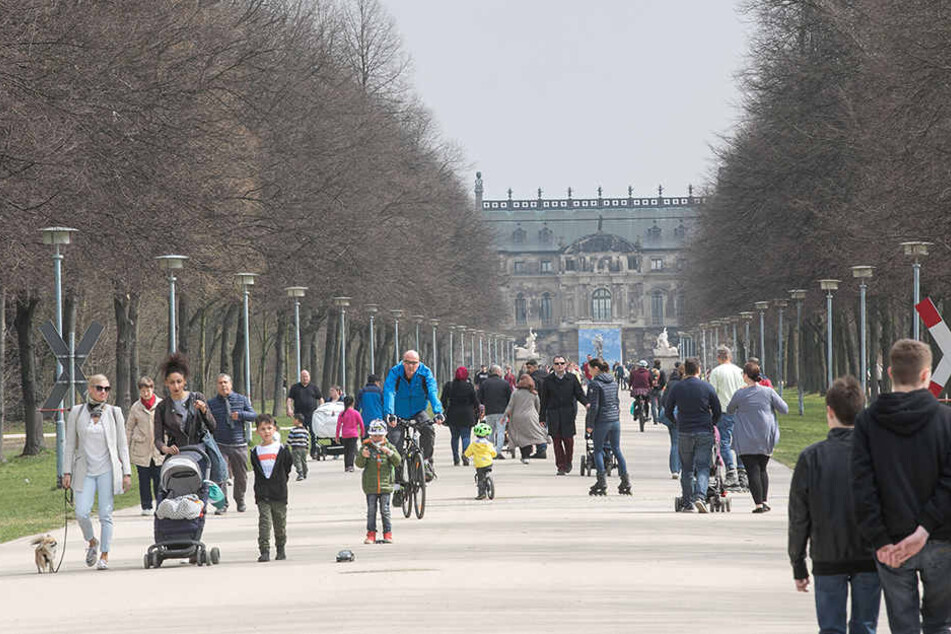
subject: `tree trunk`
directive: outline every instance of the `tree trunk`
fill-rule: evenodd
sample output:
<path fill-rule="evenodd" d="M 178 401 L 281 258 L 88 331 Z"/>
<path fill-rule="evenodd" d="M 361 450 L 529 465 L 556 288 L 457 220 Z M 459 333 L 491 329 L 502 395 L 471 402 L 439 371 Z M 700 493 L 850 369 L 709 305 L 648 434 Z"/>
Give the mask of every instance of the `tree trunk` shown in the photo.
<path fill-rule="evenodd" d="M 137 377 L 130 376 L 132 342 L 135 325 L 130 316 L 130 307 L 133 301 L 131 295 L 117 290 L 113 296 L 116 327 L 116 335 L 115 352 L 116 356 L 115 385 L 116 404 L 127 414 L 132 402 L 132 387 Z"/>
<path fill-rule="evenodd" d="M 338 321 L 336 312 L 332 311 L 327 315 L 326 326 L 325 341 L 321 387 L 323 394 L 327 394 L 330 386 L 336 384 L 336 360 L 339 353 L 338 334 Z"/>
<path fill-rule="evenodd" d="M 7 462 L 3 451 L 4 431 L 6 419 L 5 396 L 5 385 L 6 349 L 6 288 L 0 288 L 0 464 Z"/>
<path fill-rule="evenodd" d="M 17 334 L 23 404 L 23 410 L 26 438 L 22 455 L 38 455 L 44 448 L 42 418 L 37 416 L 37 388 L 35 372 L 35 353 L 34 322 L 36 310 L 39 304 L 39 298 L 21 295 L 17 297 L 14 324 Z"/>
<path fill-rule="evenodd" d="M 206 307 L 202 307 L 199 312 L 199 336 L 198 365 L 199 371 L 196 380 L 196 389 L 204 394 L 207 380 L 206 371 L 207 373 L 207 312 Z"/>
<path fill-rule="evenodd" d="M 267 313 L 265 312 L 260 314 L 261 328 L 261 344 L 260 348 L 258 380 L 260 400 L 260 411 L 266 411 L 266 380 L 267 356 L 272 342 L 268 330 Z"/>
<path fill-rule="evenodd" d="M 131 381 L 129 388 L 130 403 L 134 403 L 138 397 L 138 380 L 142 375 L 139 357 L 138 334 L 138 310 L 140 303 L 140 293 L 136 291 L 131 294 L 131 299 L 128 312 L 128 317 L 132 324 L 131 337 L 129 356 L 129 374 Z"/>
<path fill-rule="evenodd" d="M 286 310 L 279 310 L 277 317 L 277 325 L 276 336 L 274 344 L 275 360 L 273 390 L 273 401 L 272 415 L 276 417 L 283 413 L 285 400 L 283 389 L 285 376 L 286 356 L 286 346 L 288 323 L 288 316 Z"/>
<path fill-rule="evenodd" d="M 189 312 L 191 303 L 187 292 L 179 291 L 177 295 L 177 300 L 178 304 L 176 316 L 177 324 L 177 350 L 186 357 L 190 357 L 189 323 L 190 325 Z"/>

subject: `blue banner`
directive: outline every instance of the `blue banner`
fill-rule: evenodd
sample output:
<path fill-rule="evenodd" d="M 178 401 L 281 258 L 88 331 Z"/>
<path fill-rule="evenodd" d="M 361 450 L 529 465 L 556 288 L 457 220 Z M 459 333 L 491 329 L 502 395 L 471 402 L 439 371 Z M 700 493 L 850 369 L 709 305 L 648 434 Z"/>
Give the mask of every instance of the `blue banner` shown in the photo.
<path fill-rule="evenodd" d="M 579 349 L 578 364 L 585 363 L 588 354 L 593 357 L 600 356 L 610 364 L 622 360 L 621 328 L 579 328 L 578 333 Z"/>

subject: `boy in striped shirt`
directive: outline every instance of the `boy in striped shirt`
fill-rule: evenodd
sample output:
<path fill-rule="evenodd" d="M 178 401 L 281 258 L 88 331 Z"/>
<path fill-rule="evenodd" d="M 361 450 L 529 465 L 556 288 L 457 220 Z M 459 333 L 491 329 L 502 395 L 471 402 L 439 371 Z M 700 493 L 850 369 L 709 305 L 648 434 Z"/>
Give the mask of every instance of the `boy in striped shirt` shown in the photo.
<path fill-rule="evenodd" d="M 304 414 L 299 413 L 294 415 L 294 426 L 289 433 L 287 439 L 288 444 L 291 448 L 293 464 L 297 474 L 296 481 L 300 481 L 307 478 L 308 472 L 307 457 L 310 444 L 310 435 L 308 430 L 305 426 Z"/>

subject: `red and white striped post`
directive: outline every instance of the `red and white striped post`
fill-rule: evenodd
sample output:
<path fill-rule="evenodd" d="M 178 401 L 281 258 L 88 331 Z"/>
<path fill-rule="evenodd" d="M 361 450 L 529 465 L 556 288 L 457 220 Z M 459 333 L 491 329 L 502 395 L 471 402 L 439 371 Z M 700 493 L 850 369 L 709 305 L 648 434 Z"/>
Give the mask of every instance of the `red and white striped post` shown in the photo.
<path fill-rule="evenodd" d="M 951 330 L 942 318 L 930 298 L 926 298 L 917 304 L 915 308 L 932 337 L 943 353 L 943 357 L 934 370 L 929 388 L 932 393 L 937 397 L 941 392 L 951 376 Z"/>

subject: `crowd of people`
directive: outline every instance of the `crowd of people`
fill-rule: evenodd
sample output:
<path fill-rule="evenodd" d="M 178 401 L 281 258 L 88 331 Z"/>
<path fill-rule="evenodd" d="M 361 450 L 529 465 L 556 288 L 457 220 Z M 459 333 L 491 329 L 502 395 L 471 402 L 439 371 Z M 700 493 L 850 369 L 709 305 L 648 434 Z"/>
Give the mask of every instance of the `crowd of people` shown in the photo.
<path fill-rule="evenodd" d="M 585 436 L 590 437 L 597 480 L 588 493 L 602 496 L 607 490 L 604 452 L 610 450 L 618 470 L 620 494 L 633 492 L 621 441 L 620 389 L 627 389 L 648 408 L 654 423 L 663 423 L 670 431 L 669 474 L 681 482 L 681 512 L 709 512 L 706 500 L 711 470 L 722 460 L 728 488 L 750 490 L 754 513 L 770 512 L 768 462 L 780 438 L 776 415 L 788 413 L 788 406 L 770 384 L 756 358 L 747 359 L 742 368 L 733 363 L 731 350 L 723 345 L 717 349 L 717 365 L 704 376 L 697 358 L 677 362 L 670 371 L 643 361 L 626 367 L 589 357 L 581 367 L 556 354 L 547 368 L 530 358 L 516 375 L 509 366 L 485 365 L 472 373 L 460 366 L 440 390 L 432 372 L 412 349 L 382 379 L 371 374 L 355 398 L 332 387 L 328 400 L 343 403 L 334 440 L 343 446 L 345 472 L 363 469 L 362 486 L 367 499 L 367 544 L 376 542 L 378 512 L 382 516 L 383 544 L 393 540 L 389 506 L 398 504 L 403 421 L 412 421 L 418 431 L 428 480 L 434 478 L 435 424 L 448 425 L 453 465 L 476 464 L 480 499 L 485 498 L 484 477 L 506 449 L 525 463 L 545 458 L 552 444 L 557 477 L 571 473 L 579 408 L 583 408 Z M 789 502 L 789 553 L 797 590 L 808 589 L 807 551 L 813 562 L 817 616 L 822 632 L 864 632 L 875 632 L 883 591 L 892 632 L 945 632 L 951 625 L 951 410 L 940 405 L 930 391 L 931 349 L 917 341 L 901 340 L 891 349 L 888 372 L 894 389 L 865 408 L 865 396 L 854 377 L 838 378 L 825 394 L 828 438 L 802 451 L 793 474 Z M 189 446 L 201 446 L 210 459 L 210 478 L 225 491 L 225 504 L 217 513 L 227 512 L 228 482 L 238 512 L 245 512 L 248 459 L 254 474 L 254 494 L 259 513 L 259 562 L 270 560 L 270 536 L 273 531 L 277 560 L 286 558 L 287 482 L 293 467 L 299 480 L 308 478 L 307 458 L 316 456 L 310 418 L 325 401 L 306 370 L 288 393 L 287 413 L 295 418 L 285 446 L 273 417 L 257 414 L 248 398 L 234 392 L 230 376 L 219 374 L 213 399 L 188 389 L 188 364 L 182 355 L 171 355 L 161 367 L 166 396 L 159 397 L 149 376 L 138 380 L 140 396 L 125 419 L 121 409 L 106 403 L 111 387 L 105 375 L 90 376 L 87 402 L 72 408 L 67 419 L 64 485 L 76 491 L 76 515 L 86 543 L 85 563 L 107 570 L 112 534 L 113 496 L 130 489 L 132 464 L 138 472 L 142 514 L 153 514 L 163 460 Z M 101 534 L 96 538 L 90 515 L 97 500 Z M 261 442 L 250 451 L 249 422 L 253 422 Z M 847 597 L 851 594 L 851 617 L 846 618 Z"/>

